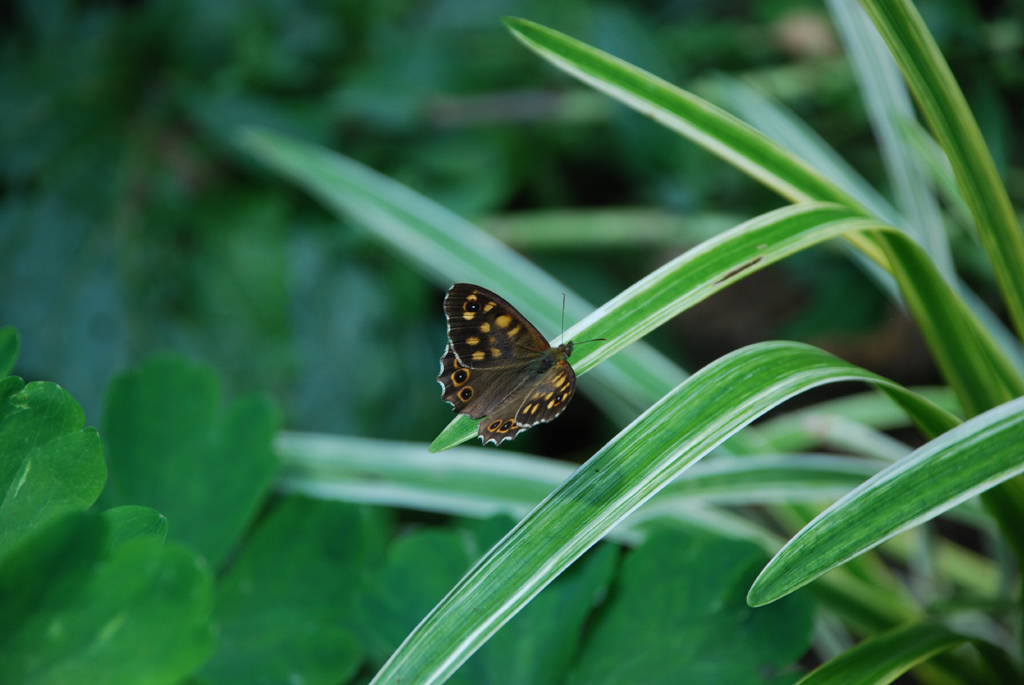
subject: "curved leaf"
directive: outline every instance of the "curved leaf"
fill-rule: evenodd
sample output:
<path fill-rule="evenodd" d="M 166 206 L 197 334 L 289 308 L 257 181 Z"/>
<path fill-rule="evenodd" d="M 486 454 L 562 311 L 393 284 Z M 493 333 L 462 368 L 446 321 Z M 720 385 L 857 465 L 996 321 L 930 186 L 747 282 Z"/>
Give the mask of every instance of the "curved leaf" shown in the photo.
<path fill-rule="evenodd" d="M 845 380 L 863 380 L 879 385 L 924 425 L 949 428 L 957 423 L 955 417 L 892 382 L 851 365 L 814 348 L 796 343 L 774 342 L 747 347 L 718 360 L 692 376 L 613 439 L 515 527 L 499 544 L 492 548 L 406 640 L 372 682 L 441 683 L 492 634 L 556 576 L 622 520 L 694 462 L 752 420 L 788 398 L 813 386 Z"/>
<path fill-rule="evenodd" d="M 1002 293 L 1018 336 L 1024 337 L 1024 238 L 1013 207 L 980 131 L 965 98 L 931 34 L 913 4 L 908 0 L 860 0 L 891 50 L 933 133 L 946 152 L 994 269 Z"/>
<path fill-rule="evenodd" d="M 565 293 L 565 317 L 572 322 L 593 312 L 593 306 L 536 265 L 462 217 L 397 182 L 349 158 L 329 150 L 268 131 L 248 129 L 239 138 L 239 145 L 279 174 L 301 186 L 338 215 L 350 220 L 445 290 L 454 282 L 474 282 L 502 293 L 515 293 L 515 307 L 544 332 L 559 331 L 563 314 L 560 294 Z M 595 376 L 596 383 L 585 387 L 610 415 L 627 422 L 686 377 L 685 371 L 644 343 L 619 356 Z M 439 340 L 438 356 L 444 349 Z"/>
<path fill-rule="evenodd" d="M 554 30 L 521 19 L 509 18 L 504 21 L 515 37 L 557 67 L 693 140 L 793 201 L 838 201 L 856 214 L 865 215 L 868 211 L 846 192 L 802 160 L 735 117 L 685 91 L 634 66 Z M 845 236 L 875 262 L 892 270 L 943 374 L 956 391 L 966 412 L 971 416 L 1024 393 L 1024 381 L 992 335 L 950 287 L 920 246 L 891 231 L 884 233 L 866 231 L 859 235 L 850 232 Z"/>
<path fill-rule="evenodd" d="M 797 685 L 884 685 L 892 682 L 903 673 L 938 654 L 949 651 L 968 642 L 968 638 L 954 633 L 939 625 L 927 624 L 912 624 L 883 634 L 861 643 L 817 668 L 799 681 Z"/>
<path fill-rule="evenodd" d="M 1024 471 L 1024 398 L 1019 398 L 975 417 L 924 445 L 909 456 L 885 469 L 827 509 L 790 540 L 761 573 L 748 595 L 748 601 L 755 606 L 768 603 L 810 582 L 820 575 L 905 530 L 926 521 Z"/>

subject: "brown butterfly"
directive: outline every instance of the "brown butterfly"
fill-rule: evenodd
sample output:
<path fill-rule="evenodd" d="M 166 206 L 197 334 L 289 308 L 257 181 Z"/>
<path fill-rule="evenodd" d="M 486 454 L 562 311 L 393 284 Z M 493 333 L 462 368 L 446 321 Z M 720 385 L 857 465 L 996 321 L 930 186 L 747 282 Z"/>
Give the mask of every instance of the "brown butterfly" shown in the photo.
<path fill-rule="evenodd" d="M 491 442 L 499 445 L 538 423 L 549 422 L 561 414 L 574 394 L 577 378 L 568 361 L 573 349 L 573 341 L 552 348 L 540 332 L 507 301 L 487 289 L 472 284 L 458 283 L 450 288 L 444 301 L 449 343 L 441 360 L 441 371 L 437 379 L 442 387 L 442 398 L 453 405 L 455 412 L 479 419 L 478 434 L 485 445 Z"/>

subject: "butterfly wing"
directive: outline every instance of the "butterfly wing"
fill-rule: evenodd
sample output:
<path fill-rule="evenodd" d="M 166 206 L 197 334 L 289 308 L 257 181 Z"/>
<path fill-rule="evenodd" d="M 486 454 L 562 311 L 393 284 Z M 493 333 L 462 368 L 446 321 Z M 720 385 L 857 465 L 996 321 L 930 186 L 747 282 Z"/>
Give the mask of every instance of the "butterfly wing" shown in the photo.
<path fill-rule="evenodd" d="M 576 385 L 576 376 L 568 361 L 563 358 L 541 375 L 525 395 L 525 399 L 518 408 L 514 418 L 516 424 L 524 429 L 553 420 L 563 412 L 574 393 Z"/>
<path fill-rule="evenodd" d="M 442 387 L 442 398 L 452 404 L 454 411 L 479 420 L 478 433 L 484 444 L 492 442 L 498 445 L 534 425 L 554 419 L 563 411 L 575 391 L 575 374 L 566 360 L 564 348 L 552 348 L 540 332 L 503 298 L 479 286 L 461 283 L 451 287 L 445 297 L 444 308 L 448 325 L 449 343 L 441 360 L 441 371 L 437 379 Z"/>
<path fill-rule="evenodd" d="M 469 369 L 516 366 L 537 357 L 550 347 L 543 335 L 510 304 L 498 295 L 482 287 L 464 283 L 452 285 L 445 298 L 444 303 L 450 346 L 460 364 Z"/>
<path fill-rule="evenodd" d="M 454 411 L 478 419 L 489 415 L 518 395 L 517 390 L 524 383 L 523 375 L 525 368 L 499 367 L 471 368 L 465 366 L 457 359 L 450 344 L 441 359 L 441 371 L 437 378 L 442 387 L 442 399 L 452 404 Z M 521 399 L 512 410 L 509 419 L 514 417 Z"/>

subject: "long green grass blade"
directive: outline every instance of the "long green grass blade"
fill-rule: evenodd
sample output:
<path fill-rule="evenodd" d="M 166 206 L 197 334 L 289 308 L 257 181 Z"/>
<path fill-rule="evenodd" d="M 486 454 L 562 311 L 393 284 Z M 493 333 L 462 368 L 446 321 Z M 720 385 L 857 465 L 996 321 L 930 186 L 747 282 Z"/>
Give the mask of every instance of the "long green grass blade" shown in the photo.
<path fill-rule="evenodd" d="M 750 591 L 748 601 L 755 606 L 770 602 L 804 585 L 820 575 L 901 532 L 928 520 L 970 498 L 984 492 L 1024 471 L 1024 397 L 983 413 L 926 444 L 908 457 L 887 468 L 836 503 L 801 530 L 765 568 Z"/>
<path fill-rule="evenodd" d="M 702 88 L 709 96 L 740 117 L 755 129 L 782 146 L 798 158 L 804 160 L 876 217 L 898 228 L 903 219 L 894 206 L 812 128 L 782 103 L 745 82 L 725 74 L 720 74 Z"/>
<path fill-rule="evenodd" d="M 681 213 L 646 207 L 609 207 L 605 208 L 570 208 L 517 211 L 484 218 L 480 222 L 481 226 L 504 243 L 518 249 L 582 251 L 636 250 L 688 248 L 717 235 L 741 223 L 746 218 L 739 215 L 715 212 Z M 586 236 L 586 241 L 581 241 L 580 235 Z"/>
<path fill-rule="evenodd" d="M 556 31 L 523 19 L 506 17 L 505 23 L 515 37 L 556 66 L 598 90 L 608 94 L 641 113 L 693 140 L 794 202 L 827 201 L 858 207 L 858 203 L 849 195 L 827 180 L 812 167 L 735 117 L 707 102 L 645 71 Z"/>
<path fill-rule="evenodd" d="M 459 281 L 478 283 L 502 293 L 514 294 L 514 303 L 540 330 L 552 333 L 560 329 L 562 313 L 562 292 L 565 296 L 565 314 L 568 321 L 578 320 L 593 311 L 594 307 L 537 266 L 463 218 L 401 184 L 333 151 L 268 131 L 247 129 L 239 137 L 239 146 L 256 157 L 269 168 L 299 185 L 339 216 L 348 219 L 444 289 Z M 582 390 L 590 393 L 612 417 L 626 423 L 686 377 L 684 371 L 648 345 L 640 343 L 605 365 Z M 438 340 L 438 355 L 443 351 L 443 341 Z"/>
<path fill-rule="evenodd" d="M 945 202 L 950 212 L 964 230 L 976 240 L 979 240 L 971 211 L 957 183 L 956 178 L 948 158 L 942 148 L 921 124 L 915 119 L 905 119 L 899 126 L 900 133 L 904 138 L 904 144 L 914 152 L 917 163 Z"/>
<path fill-rule="evenodd" d="M 704 86 L 704 90 L 759 131 L 814 167 L 829 180 L 849 195 L 876 217 L 897 228 L 901 227 L 902 218 L 892 205 L 812 129 L 781 103 L 743 82 L 720 74 L 711 85 Z M 894 300 L 901 302 L 898 286 L 889 272 L 853 245 L 845 245 L 847 254 Z"/>
<path fill-rule="evenodd" d="M 580 375 L 685 309 L 713 294 L 734 280 L 818 242 L 866 229 L 887 236 L 881 242 L 893 253 L 897 279 L 924 334 L 935 350 L 937 363 L 958 393 L 962 404 L 975 414 L 995 395 L 1005 402 L 1011 397 L 1004 384 L 1017 381 L 1024 392 L 1024 383 L 992 340 L 982 332 L 976 320 L 917 244 L 896 230 L 860 216 L 853 210 L 833 204 L 803 203 L 770 212 L 745 223 L 677 257 L 621 293 L 568 330 L 565 337 L 579 339 L 607 338 L 607 343 L 586 346 L 572 367 Z M 432 451 L 441 451 L 473 437 L 477 422 L 462 415 L 446 427 L 430 447 Z"/>
<path fill-rule="evenodd" d="M 869 381 L 887 392 L 922 424 L 941 431 L 958 423 L 953 416 L 896 384 L 804 344 L 777 342 L 743 348 L 712 363 L 687 380 L 631 424 L 556 489 L 481 560 L 408 637 L 374 679 L 373 683 L 441 683 L 482 643 L 564 569 L 626 517 L 696 461 L 749 422 L 793 395 L 824 383 L 853 380 Z"/>
<path fill-rule="evenodd" d="M 606 338 L 607 342 L 584 346 L 572 364 L 577 375 L 583 375 L 596 365 L 639 339 L 682 311 L 725 287 L 735 280 L 819 242 L 838 236 L 877 226 L 849 209 L 835 204 L 805 203 L 779 209 L 746 222 L 686 252 L 639 281 L 566 331 L 565 339 L 583 339 Z M 432 442 L 431 451 L 443 450 L 474 437 L 478 421 L 460 415 Z"/>
<path fill-rule="evenodd" d="M 994 269 L 1004 299 L 1018 337 L 1024 337 L 1024 238 L 1014 210 L 976 121 L 958 84 L 920 15 L 910 0 L 860 0 L 893 54 L 935 137 L 946 152 Z"/>
<path fill-rule="evenodd" d="M 783 106 L 740 82 L 726 77 L 718 77 L 712 91 L 753 126 L 813 166 L 877 217 L 897 228 L 905 228 L 909 223 L 811 129 Z M 1016 376 L 1024 376 L 1024 348 L 1012 332 L 970 288 L 954 274 L 952 279 L 946 274 L 946 280 L 952 283 L 978 319 L 984 330 L 1001 349 L 1016 369 Z M 858 264 L 889 294 L 902 302 L 902 296 L 892 276 L 851 244 L 848 251 Z M 919 141 L 904 141 L 902 147 L 908 156 L 913 152 L 916 161 L 921 149 Z M 931 137 L 917 126 L 916 130 L 928 140 L 948 169 L 948 160 Z M 900 128 L 901 137 L 907 138 L 907 127 L 916 125 L 913 120 L 904 119 Z M 961 198 L 950 167 L 948 177 L 956 197 Z M 938 164 L 937 160 L 929 158 L 926 164 Z M 912 189 L 919 190 L 919 183 L 914 180 Z M 940 220 L 931 230 L 942 228 Z M 968 223 L 974 227 L 968 211 Z M 919 217 L 918 223 L 929 221 Z M 915 202 L 930 202 L 922 198 Z"/>
<path fill-rule="evenodd" d="M 837 201 L 859 213 L 869 212 L 857 201 L 807 164 L 751 127 L 710 104 L 646 72 L 558 32 L 521 19 L 506 19 L 506 24 L 518 39 L 557 67 L 686 136 L 796 202 L 816 199 Z M 967 413 L 972 415 L 1024 393 L 1024 381 L 992 336 L 963 305 L 923 252 L 891 233 L 865 232 L 860 237 L 848 233 L 847 237 L 878 263 L 890 267 L 946 379 L 956 390 Z M 963 353 L 977 357 L 978 363 L 963 364 Z M 937 287 L 942 294 L 937 298 L 932 292 Z"/>
<path fill-rule="evenodd" d="M 575 471 L 574 464 L 502 450 L 499 454 L 481 447 L 456 450 L 428 456 L 427 445 L 352 437 L 284 432 L 277 438 L 277 453 L 284 466 L 279 489 L 325 499 L 374 504 L 481 518 L 506 513 L 520 519 Z M 815 502 L 837 499 L 879 471 L 885 465 L 877 461 L 837 455 L 773 454 L 737 457 L 721 456 L 703 461 L 683 473 L 648 503 L 747 505 L 798 501 Z"/>
<path fill-rule="evenodd" d="M 927 181 L 908 150 L 899 128 L 903 120 L 914 118 L 913 105 L 897 66 L 871 21 L 855 0 L 825 0 L 849 59 L 876 138 L 900 213 L 905 219 L 905 228 L 923 247 L 944 277 L 953 284 L 955 272 L 939 205 Z"/>
<path fill-rule="evenodd" d="M 781 452 L 791 452 L 807 450 L 821 444 L 819 427 L 822 421 L 839 421 L 859 424 L 877 431 L 885 431 L 910 426 L 910 419 L 900 407 L 884 394 L 876 391 L 870 391 L 836 398 L 786 412 L 758 424 L 758 435 L 767 442 L 771 449 Z M 962 413 L 951 390 L 945 387 L 922 386 L 910 388 L 917 394 L 926 398 L 950 412 L 958 415 Z"/>
<path fill-rule="evenodd" d="M 913 624 L 886 633 L 865 641 L 819 667 L 800 680 L 797 685 L 885 685 L 917 665 L 930 659 L 938 654 L 949 651 L 968 642 L 968 638 L 954 633 L 939 625 L 927 624 Z"/>

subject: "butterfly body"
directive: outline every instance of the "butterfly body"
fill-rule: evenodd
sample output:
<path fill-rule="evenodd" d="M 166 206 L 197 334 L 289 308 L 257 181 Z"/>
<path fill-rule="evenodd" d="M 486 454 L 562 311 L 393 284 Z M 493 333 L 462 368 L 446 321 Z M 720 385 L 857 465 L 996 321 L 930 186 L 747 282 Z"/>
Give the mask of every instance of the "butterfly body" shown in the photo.
<path fill-rule="evenodd" d="M 512 439 L 520 432 L 534 425 L 554 419 L 564 410 L 575 390 L 575 374 L 567 361 L 573 350 L 573 342 L 552 347 L 538 330 L 509 303 L 491 291 L 471 284 L 459 283 L 450 288 L 445 298 L 444 306 L 448 327 L 448 344 L 441 360 L 441 372 L 437 378 L 442 387 L 442 398 L 452 404 L 455 412 L 481 420 L 477 433 L 485 444 Z"/>

